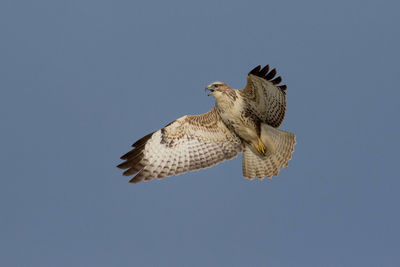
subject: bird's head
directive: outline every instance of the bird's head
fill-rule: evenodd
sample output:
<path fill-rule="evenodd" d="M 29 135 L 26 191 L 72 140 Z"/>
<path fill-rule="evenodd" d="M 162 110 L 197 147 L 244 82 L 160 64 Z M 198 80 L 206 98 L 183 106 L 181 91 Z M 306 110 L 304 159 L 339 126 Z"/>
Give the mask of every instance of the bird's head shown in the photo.
<path fill-rule="evenodd" d="M 217 81 L 208 85 L 205 89 L 207 91 L 209 91 L 209 96 L 212 95 L 216 100 L 217 101 L 224 98 L 228 95 L 229 91 L 233 90 L 231 87 L 224 83 L 224 82 Z"/>

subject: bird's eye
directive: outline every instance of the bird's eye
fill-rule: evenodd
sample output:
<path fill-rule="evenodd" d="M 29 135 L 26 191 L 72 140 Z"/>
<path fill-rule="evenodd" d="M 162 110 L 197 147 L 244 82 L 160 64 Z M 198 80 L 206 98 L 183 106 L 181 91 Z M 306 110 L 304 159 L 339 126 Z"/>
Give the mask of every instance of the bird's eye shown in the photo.
<path fill-rule="evenodd" d="M 217 84 L 215 84 L 214 87 L 217 88 L 220 86 Z"/>

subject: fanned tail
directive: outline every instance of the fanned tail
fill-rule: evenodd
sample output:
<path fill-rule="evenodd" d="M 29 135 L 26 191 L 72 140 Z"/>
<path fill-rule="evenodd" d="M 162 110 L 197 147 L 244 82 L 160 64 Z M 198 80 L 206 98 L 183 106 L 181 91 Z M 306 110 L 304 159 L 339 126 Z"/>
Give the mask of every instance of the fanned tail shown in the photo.
<path fill-rule="evenodd" d="M 267 177 L 277 176 L 280 170 L 288 165 L 288 161 L 292 158 L 292 154 L 294 151 L 294 147 L 296 143 L 296 136 L 292 133 L 274 128 L 266 124 L 261 124 L 261 141 L 266 145 L 267 150 L 264 156 L 261 156 L 253 146 L 246 144 L 243 151 L 243 159 L 242 164 L 243 172 L 243 176 L 249 179 L 253 179 L 256 175 L 260 179 Z"/>

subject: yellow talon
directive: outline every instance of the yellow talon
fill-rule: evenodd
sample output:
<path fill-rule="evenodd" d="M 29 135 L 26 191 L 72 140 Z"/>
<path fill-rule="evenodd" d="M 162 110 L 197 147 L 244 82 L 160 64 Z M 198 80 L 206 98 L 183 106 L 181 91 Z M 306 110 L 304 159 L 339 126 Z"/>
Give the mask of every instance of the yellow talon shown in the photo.
<path fill-rule="evenodd" d="M 258 139 L 258 145 L 256 147 L 257 151 L 262 155 L 265 155 L 266 149 L 265 145 L 263 143 L 259 137 Z"/>

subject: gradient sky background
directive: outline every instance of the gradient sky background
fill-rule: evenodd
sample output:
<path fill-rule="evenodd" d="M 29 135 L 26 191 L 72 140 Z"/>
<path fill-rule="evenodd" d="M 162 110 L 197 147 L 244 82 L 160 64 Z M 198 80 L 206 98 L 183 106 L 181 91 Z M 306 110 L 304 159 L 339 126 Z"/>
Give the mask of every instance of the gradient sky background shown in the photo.
<path fill-rule="evenodd" d="M 0 156 L 1 168 L 0 191 L 0 266 L 400 266 L 400 185 L 399 98 L 400 22 L 398 1 L 175 1 L 105 1 L 101 0 L 43 1 L 21 1 L 1 0 L 0 5 Z M 204 86 L 215 80 L 223 80 L 235 88 L 243 88 L 248 70 L 259 64 L 269 64 L 277 69 L 287 85 L 288 109 L 283 128 L 297 134 L 296 151 L 289 167 L 281 171 L 279 178 L 260 182 L 242 179 L 241 157 L 206 170 L 136 185 L 130 184 L 116 167 L 122 154 L 128 151 L 135 140 L 186 114 L 198 114 L 208 111 L 215 101 L 204 93 Z"/>

